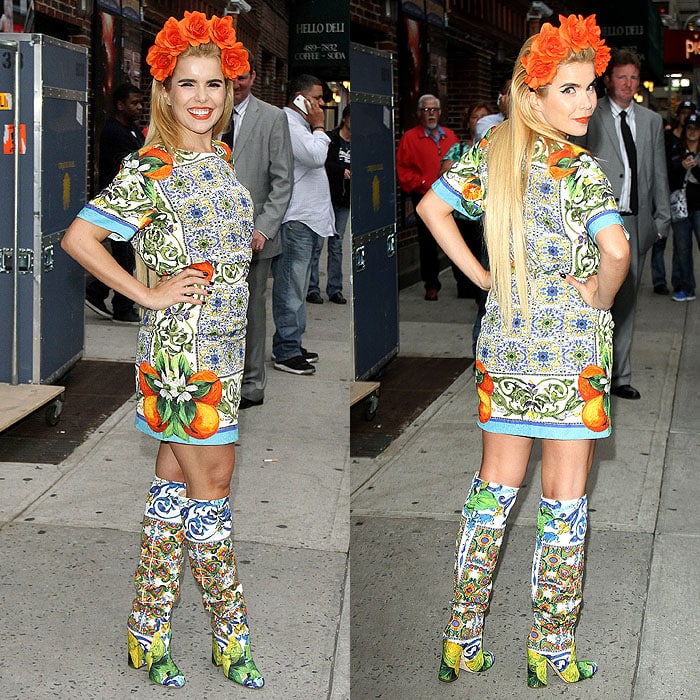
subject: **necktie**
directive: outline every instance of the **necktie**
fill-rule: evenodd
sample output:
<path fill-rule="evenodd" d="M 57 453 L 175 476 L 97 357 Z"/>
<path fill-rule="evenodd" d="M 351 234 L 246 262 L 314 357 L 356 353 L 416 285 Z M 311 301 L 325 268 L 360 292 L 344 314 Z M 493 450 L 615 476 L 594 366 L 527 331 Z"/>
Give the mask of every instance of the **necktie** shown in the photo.
<path fill-rule="evenodd" d="M 234 124 L 233 126 L 233 119 L 231 122 L 231 129 L 227 132 L 222 135 L 221 141 L 227 144 L 233 150 L 233 132 Z"/>
<path fill-rule="evenodd" d="M 636 215 L 638 211 L 638 193 L 637 170 L 637 155 L 634 140 L 629 125 L 626 120 L 627 112 L 623 110 L 620 113 L 621 132 L 631 172 L 629 206 L 631 214 Z"/>
<path fill-rule="evenodd" d="M 229 131 L 222 135 L 221 141 L 225 143 L 233 150 L 234 146 L 234 135 L 236 127 L 236 118 L 238 114 L 234 107 L 232 114 L 231 124 L 231 128 Z"/>

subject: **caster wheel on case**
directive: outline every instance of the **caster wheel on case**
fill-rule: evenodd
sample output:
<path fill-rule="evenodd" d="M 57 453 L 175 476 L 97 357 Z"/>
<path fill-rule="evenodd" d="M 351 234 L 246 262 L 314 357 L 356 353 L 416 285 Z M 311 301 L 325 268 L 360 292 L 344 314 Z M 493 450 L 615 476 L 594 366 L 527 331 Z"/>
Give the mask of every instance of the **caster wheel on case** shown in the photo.
<path fill-rule="evenodd" d="M 60 416 L 62 412 L 63 401 L 61 399 L 57 399 L 51 402 L 47 408 L 45 418 L 47 425 L 52 426 L 52 427 L 57 425 L 60 419 Z"/>

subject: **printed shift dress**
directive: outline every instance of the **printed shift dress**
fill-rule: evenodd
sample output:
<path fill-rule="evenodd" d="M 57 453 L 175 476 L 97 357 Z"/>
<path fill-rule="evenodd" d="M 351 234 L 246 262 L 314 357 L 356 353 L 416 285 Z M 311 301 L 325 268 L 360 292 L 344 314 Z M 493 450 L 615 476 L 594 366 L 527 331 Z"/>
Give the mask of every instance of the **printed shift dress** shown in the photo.
<path fill-rule="evenodd" d="M 126 157 L 115 180 L 81 210 L 78 216 L 110 231 L 110 237 L 130 241 L 147 266 L 162 276 L 172 276 L 193 265 L 214 282 L 204 305 L 180 303 L 163 310 L 146 310 L 139 332 L 136 358 L 137 428 L 156 439 L 191 444 L 225 444 L 237 441 L 237 417 L 244 361 L 246 316 L 248 298 L 247 275 L 250 261 L 253 224 L 253 203 L 247 190 L 235 178 L 229 146 L 213 141 L 214 153 L 176 152 L 172 156 L 160 147 L 147 147 Z"/>
<path fill-rule="evenodd" d="M 597 272 L 600 256 L 595 240 L 597 232 L 613 223 L 622 225 L 609 182 L 595 160 L 585 150 L 566 144 L 553 144 L 549 151 L 541 139 L 535 147 L 524 203 L 524 223 L 528 277 L 529 323 L 519 309 L 514 272 L 512 276 L 513 326 L 505 327 L 494 293 L 489 293 L 477 347 L 475 374 L 479 399 L 479 426 L 489 432 L 553 439 L 601 438 L 610 435 L 610 389 L 613 321 L 609 311 L 598 310 L 585 303 L 578 292 L 559 274 L 565 272 L 582 281 Z M 488 207 L 488 182 L 486 160 L 488 139 L 476 145 L 449 171 L 432 186 L 437 195 L 470 218 L 478 218 Z"/>

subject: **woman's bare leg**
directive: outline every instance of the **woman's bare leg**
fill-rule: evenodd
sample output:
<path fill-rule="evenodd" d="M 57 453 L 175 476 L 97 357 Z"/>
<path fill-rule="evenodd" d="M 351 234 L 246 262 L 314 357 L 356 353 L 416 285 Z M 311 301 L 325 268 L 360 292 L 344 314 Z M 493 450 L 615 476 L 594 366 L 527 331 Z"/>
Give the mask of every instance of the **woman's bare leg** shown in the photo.
<path fill-rule="evenodd" d="M 534 441 L 532 438 L 494 433 L 482 431 L 483 450 L 481 466 L 479 476 L 482 480 L 516 488 L 520 487 L 524 479 Z"/>
<path fill-rule="evenodd" d="M 595 445 L 595 440 L 542 440 L 542 494 L 547 499 L 570 500 L 582 497 L 586 492 L 586 484 L 593 460 Z"/>
<path fill-rule="evenodd" d="M 228 496 L 230 492 L 230 485 L 235 463 L 235 444 L 219 445 L 189 445 L 161 442 L 156 462 L 156 475 L 166 480 L 184 482 L 187 486 L 187 497 L 202 500 L 214 500 Z"/>

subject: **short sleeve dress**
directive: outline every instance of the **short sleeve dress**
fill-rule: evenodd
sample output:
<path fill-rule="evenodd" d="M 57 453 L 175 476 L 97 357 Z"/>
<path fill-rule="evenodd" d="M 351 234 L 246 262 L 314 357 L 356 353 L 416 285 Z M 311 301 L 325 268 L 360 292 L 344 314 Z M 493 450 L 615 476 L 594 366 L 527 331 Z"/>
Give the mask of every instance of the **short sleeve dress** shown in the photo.
<path fill-rule="evenodd" d="M 489 293 L 477 347 L 475 371 L 479 401 L 479 427 L 490 432 L 551 439 L 581 439 L 607 437 L 610 433 L 610 390 L 613 322 L 610 312 L 591 308 L 559 273 L 567 273 L 582 281 L 598 271 L 600 256 L 595 240 L 597 232 L 613 223 L 623 225 L 608 180 L 593 157 L 584 150 L 566 143 L 554 143 L 548 148 L 542 139 L 535 146 L 524 204 L 524 220 L 528 274 L 529 324 L 518 307 L 514 272 L 512 278 L 513 324 L 506 328 L 494 293 Z M 479 218 L 488 206 L 488 138 L 476 145 L 432 186 L 437 195 L 470 218 Z"/>
<path fill-rule="evenodd" d="M 159 440 L 191 444 L 228 444 L 238 440 L 237 417 L 244 362 L 248 289 L 246 280 L 251 256 L 253 205 L 249 192 L 236 179 L 228 146 L 215 140 L 212 153 L 175 151 L 172 155 L 160 147 L 147 147 L 126 157 L 115 180 L 81 210 L 78 216 L 112 232 L 109 237 L 130 241 L 147 266 L 162 276 L 179 274 L 185 267 L 195 266 L 214 282 L 203 305 L 180 303 L 163 310 L 146 310 L 139 332 L 136 359 L 136 428 Z"/>

